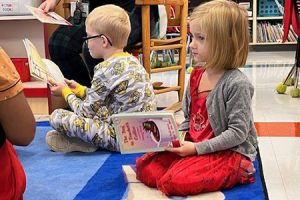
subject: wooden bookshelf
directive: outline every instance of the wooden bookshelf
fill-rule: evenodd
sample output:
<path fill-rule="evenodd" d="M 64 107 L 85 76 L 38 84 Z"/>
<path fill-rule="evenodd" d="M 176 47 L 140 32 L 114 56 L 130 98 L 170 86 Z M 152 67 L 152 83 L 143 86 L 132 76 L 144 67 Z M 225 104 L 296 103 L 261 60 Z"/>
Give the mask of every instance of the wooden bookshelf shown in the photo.
<path fill-rule="evenodd" d="M 7 53 L 11 58 L 23 60 L 27 60 L 27 54 L 23 43 L 23 39 L 26 38 L 30 39 L 35 45 L 39 52 L 42 57 L 46 57 L 46 51 L 48 38 L 46 37 L 45 30 L 45 26 L 34 17 L 31 15 L 21 15 L 19 16 L 0 16 L 0 26 L 6 28 L 1 28 L 0 35 L 1 46 Z M 32 80 L 28 82 L 24 82 L 24 93 L 34 114 L 49 114 L 49 92 L 46 84 L 38 81 Z M 29 67 L 25 64 L 19 67 Z"/>
<path fill-rule="evenodd" d="M 251 26 L 252 31 L 251 36 L 252 40 L 250 41 L 250 45 L 255 46 L 264 46 L 285 45 L 287 46 L 294 45 L 298 42 L 296 42 L 297 37 L 296 34 L 292 33 L 290 29 L 290 31 L 291 37 L 284 43 L 282 43 L 282 39 L 283 29 L 278 27 L 283 24 L 283 16 L 271 16 L 273 15 L 267 16 L 260 16 L 259 11 L 259 1 L 263 1 L 261 0 L 253 0 L 252 2 L 251 0 L 252 6 L 252 17 L 249 17 L 249 26 Z M 274 48 L 270 49 L 271 50 Z"/>

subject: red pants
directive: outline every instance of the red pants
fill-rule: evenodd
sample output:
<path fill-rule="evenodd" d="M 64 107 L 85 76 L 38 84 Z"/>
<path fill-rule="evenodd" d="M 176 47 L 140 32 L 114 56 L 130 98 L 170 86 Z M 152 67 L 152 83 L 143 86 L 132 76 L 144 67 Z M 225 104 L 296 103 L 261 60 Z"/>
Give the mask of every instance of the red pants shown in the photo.
<path fill-rule="evenodd" d="M 0 199 L 3 200 L 19 200 L 23 199 L 23 194 L 25 190 L 26 183 L 26 179 L 25 174 L 20 162 L 19 161 L 16 153 L 11 143 L 7 140 L 6 140 L 3 145 L 0 149 Z"/>
<path fill-rule="evenodd" d="M 254 179 L 252 175 L 255 171 L 252 162 L 245 157 L 238 153 L 228 150 L 224 151 L 200 156 L 181 157 L 173 153 L 168 152 L 150 153 L 145 154 L 136 160 L 137 174 L 137 179 L 151 187 L 156 187 L 167 195 L 174 195 L 183 196 L 215 191 L 222 189 L 230 188 L 239 183 L 244 184 L 249 183 L 253 183 Z"/>

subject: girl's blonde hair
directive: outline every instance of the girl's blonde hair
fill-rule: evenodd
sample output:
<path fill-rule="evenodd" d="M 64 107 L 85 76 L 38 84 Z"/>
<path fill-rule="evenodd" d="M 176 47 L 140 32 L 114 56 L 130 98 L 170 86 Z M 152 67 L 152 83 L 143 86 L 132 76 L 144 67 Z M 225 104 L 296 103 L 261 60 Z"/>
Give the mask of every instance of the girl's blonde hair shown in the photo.
<path fill-rule="evenodd" d="M 209 45 L 209 52 L 211 56 L 209 62 L 206 63 L 205 68 L 216 68 L 229 69 L 241 67 L 245 65 L 248 54 L 249 48 L 249 40 L 248 21 L 247 14 L 246 10 L 242 8 L 237 4 L 231 1 L 225 0 L 214 0 L 203 4 L 195 8 L 190 17 L 190 21 L 193 21 L 197 23 L 206 35 L 206 38 Z"/>
<path fill-rule="evenodd" d="M 128 39 L 131 29 L 131 27 L 129 17 L 126 11 L 122 8 L 118 6 L 110 4 L 107 5 L 101 6 L 100 6 L 94 9 L 88 16 L 85 23 L 87 27 L 88 26 L 92 27 L 97 33 L 102 34 L 110 38 L 113 46 L 119 48 L 123 48 L 127 45 Z"/>

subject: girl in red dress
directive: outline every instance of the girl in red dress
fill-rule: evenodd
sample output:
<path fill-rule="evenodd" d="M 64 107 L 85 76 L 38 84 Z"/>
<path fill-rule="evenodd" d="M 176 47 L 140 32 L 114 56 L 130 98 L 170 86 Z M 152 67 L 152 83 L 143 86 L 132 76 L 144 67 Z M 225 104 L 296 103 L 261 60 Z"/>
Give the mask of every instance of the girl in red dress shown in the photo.
<path fill-rule="evenodd" d="M 251 105 L 254 88 L 247 78 L 238 68 L 244 66 L 247 58 L 249 38 L 248 31 L 248 20 L 246 11 L 233 2 L 224 0 L 215 0 L 203 4 L 195 8 L 190 18 L 190 31 L 193 38 L 190 47 L 195 61 L 204 67 L 195 67 L 191 74 L 189 83 L 187 87 L 183 104 L 183 109 L 185 118 L 179 130 L 187 132 L 185 140 L 179 147 L 168 148 L 163 152 L 146 153 L 136 160 L 137 174 L 137 179 L 149 186 L 157 188 L 167 195 L 190 195 L 230 188 L 237 184 L 244 184 L 253 183 L 255 170 L 252 163 L 255 159 L 257 146 L 257 138 L 253 120 Z"/>

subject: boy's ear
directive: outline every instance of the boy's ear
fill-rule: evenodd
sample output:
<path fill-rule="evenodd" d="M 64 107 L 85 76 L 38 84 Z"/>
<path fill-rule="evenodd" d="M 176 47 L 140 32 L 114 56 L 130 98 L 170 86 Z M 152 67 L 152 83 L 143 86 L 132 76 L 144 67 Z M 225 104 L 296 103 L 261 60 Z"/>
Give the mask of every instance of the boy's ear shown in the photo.
<path fill-rule="evenodd" d="M 107 47 L 109 46 L 109 43 L 106 37 L 104 35 L 100 37 L 102 38 L 102 47 L 106 48 Z"/>

